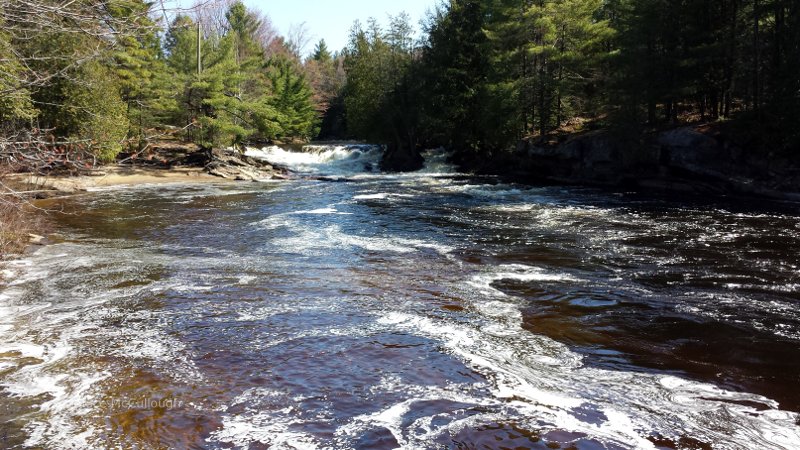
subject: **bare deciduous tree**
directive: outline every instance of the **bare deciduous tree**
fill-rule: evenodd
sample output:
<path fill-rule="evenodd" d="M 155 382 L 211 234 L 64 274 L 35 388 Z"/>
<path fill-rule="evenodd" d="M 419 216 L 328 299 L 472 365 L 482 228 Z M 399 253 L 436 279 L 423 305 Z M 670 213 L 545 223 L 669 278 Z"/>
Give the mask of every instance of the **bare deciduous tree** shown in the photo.
<path fill-rule="evenodd" d="M 309 31 L 306 22 L 298 23 L 291 26 L 287 35 L 287 45 L 292 53 L 299 58 L 302 58 L 313 37 Z"/>

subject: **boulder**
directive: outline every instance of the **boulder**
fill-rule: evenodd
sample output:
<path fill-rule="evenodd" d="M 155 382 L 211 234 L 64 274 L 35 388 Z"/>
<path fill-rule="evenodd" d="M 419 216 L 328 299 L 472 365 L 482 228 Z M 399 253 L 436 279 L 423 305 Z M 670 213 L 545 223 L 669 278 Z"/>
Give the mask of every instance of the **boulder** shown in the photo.
<path fill-rule="evenodd" d="M 579 182 L 583 180 L 588 180 L 593 183 L 618 183 L 624 172 L 620 168 L 627 163 L 620 148 L 620 144 L 607 134 L 599 132 L 594 132 L 573 137 L 558 145 L 546 145 L 530 143 L 526 147 L 527 165 L 531 172 L 555 181 L 564 182 Z"/>
<path fill-rule="evenodd" d="M 660 133 L 656 138 L 656 142 L 660 149 L 659 162 L 667 167 L 688 173 L 693 173 L 698 175 L 716 177 L 724 177 L 729 170 L 726 166 L 731 160 L 731 155 L 727 155 L 725 151 L 713 137 L 699 132 L 690 127 L 684 127 Z"/>

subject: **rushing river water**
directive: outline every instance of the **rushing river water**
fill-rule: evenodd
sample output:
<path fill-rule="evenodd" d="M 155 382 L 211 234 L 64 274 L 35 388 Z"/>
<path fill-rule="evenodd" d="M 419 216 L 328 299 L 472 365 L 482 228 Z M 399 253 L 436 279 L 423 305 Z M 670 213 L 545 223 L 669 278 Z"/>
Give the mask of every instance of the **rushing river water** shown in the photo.
<path fill-rule="evenodd" d="M 531 187 L 454 174 L 440 155 L 431 154 L 428 168 L 415 174 L 385 175 L 374 172 L 380 150 L 320 147 L 299 155 L 274 148 L 252 153 L 315 176 L 277 183 L 157 186 L 99 191 L 61 201 L 56 219 L 62 240 L 5 267 L 11 285 L 0 291 L 0 448 L 88 449 L 92 448 L 453 449 L 494 448 L 641 448 L 800 449 L 800 215 L 796 206 L 658 199 L 581 188 Z"/>

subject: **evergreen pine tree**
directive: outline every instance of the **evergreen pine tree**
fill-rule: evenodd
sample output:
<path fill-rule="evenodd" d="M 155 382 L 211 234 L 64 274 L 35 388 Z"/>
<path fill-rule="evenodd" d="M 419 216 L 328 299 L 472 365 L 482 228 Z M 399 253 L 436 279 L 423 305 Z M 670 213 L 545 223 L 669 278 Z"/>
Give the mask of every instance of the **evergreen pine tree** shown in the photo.
<path fill-rule="evenodd" d="M 324 39 L 321 39 L 316 45 L 314 51 L 312 55 L 312 60 L 319 62 L 324 64 L 332 61 L 332 56 L 330 52 Z"/>
<path fill-rule="evenodd" d="M 292 137 L 310 138 L 318 133 L 317 115 L 312 102 L 312 93 L 311 88 L 302 72 L 298 69 L 292 61 L 285 57 L 275 57 L 268 62 L 267 71 L 272 94 L 266 103 L 276 111 L 278 125 L 281 131 L 279 137 L 283 138 Z"/>

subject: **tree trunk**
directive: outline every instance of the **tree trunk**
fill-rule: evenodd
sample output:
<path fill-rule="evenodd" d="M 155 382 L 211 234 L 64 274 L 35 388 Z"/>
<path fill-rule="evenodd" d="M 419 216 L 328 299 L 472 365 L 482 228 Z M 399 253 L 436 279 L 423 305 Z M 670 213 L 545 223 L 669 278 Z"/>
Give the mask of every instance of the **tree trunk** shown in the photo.
<path fill-rule="evenodd" d="M 719 106 L 718 91 L 716 90 L 712 90 L 710 101 L 712 106 L 711 117 L 715 120 L 719 118 Z"/>
<path fill-rule="evenodd" d="M 701 121 L 705 121 L 706 119 L 707 98 L 707 94 L 703 94 L 699 100 L 700 108 Z"/>
<path fill-rule="evenodd" d="M 544 78 L 545 66 L 544 62 L 540 61 L 539 74 L 539 127 L 540 135 L 543 136 L 545 135 L 547 124 L 547 120 L 545 110 L 545 93 Z"/>
<path fill-rule="evenodd" d="M 759 9 L 759 0 L 754 0 L 753 11 L 753 64 L 752 69 L 753 81 L 753 106 L 756 111 L 760 110 L 761 102 L 760 94 L 761 84 L 759 79 L 760 77 L 760 63 L 759 22 L 760 18 Z"/>
<path fill-rule="evenodd" d="M 557 94 L 557 114 L 556 127 L 559 128 L 563 120 L 562 107 L 562 93 L 563 71 L 563 64 L 560 59 L 558 66 L 558 73 Z M 559 46 L 560 56 L 563 56 L 565 50 L 565 46 L 564 42 L 566 38 L 566 31 L 562 29 L 562 35 Z"/>
<path fill-rule="evenodd" d="M 736 59 L 737 20 L 738 14 L 738 0 L 732 0 L 732 6 L 731 21 L 729 39 L 729 44 L 727 54 L 725 71 L 726 75 L 725 84 L 725 103 L 723 115 L 728 118 L 731 114 L 734 84 L 733 78 L 734 72 L 734 66 Z"/>

